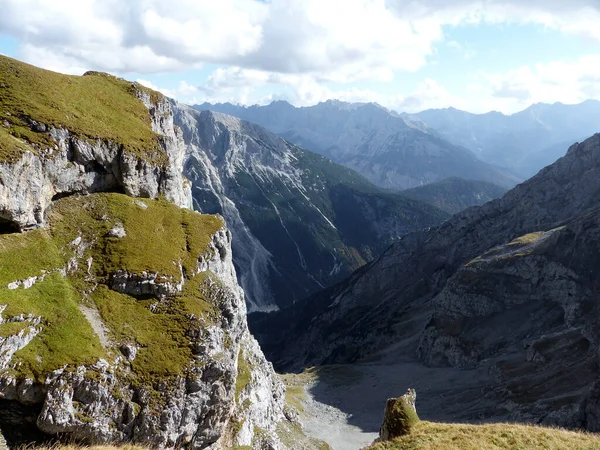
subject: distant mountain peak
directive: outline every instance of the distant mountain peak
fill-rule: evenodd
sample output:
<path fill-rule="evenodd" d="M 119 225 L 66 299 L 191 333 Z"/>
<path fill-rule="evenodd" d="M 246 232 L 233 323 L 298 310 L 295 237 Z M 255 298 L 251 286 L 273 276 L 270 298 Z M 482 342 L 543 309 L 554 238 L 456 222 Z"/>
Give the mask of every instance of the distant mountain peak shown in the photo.
<path fill-rule="evenodd" d="M 196 107 L 199 109 L 211 109 L 234 115 L 264 127 L 291 142 L 327 157 L 338 163 L 355 170 L 380 187 L 392 189 L 404 189 L 434 182 L 452 176 L 484 180 L 507 187 L 513 186 L 519 179 L 511 174 L 478 160 L 475 154 L 463 147 L 451 144 L 429 127 L 407 121 L 405 117 L 397 114 L 376 103 L 352 103 L 331 99 L 313 106 L 296 108 L 288 104 L 273 103 L 269 105 L 246 108 L 220 105 Z"/>

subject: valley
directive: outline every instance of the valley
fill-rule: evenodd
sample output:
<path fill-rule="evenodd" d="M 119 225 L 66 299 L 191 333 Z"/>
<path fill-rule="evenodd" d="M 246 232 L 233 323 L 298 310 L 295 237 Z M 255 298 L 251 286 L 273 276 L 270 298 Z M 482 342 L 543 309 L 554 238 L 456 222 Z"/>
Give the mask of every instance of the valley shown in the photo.
<path fill-rule="evenodd" d="M 334 100 L 329 94 L 293 103 L 273 91 L 253 105 L 212 95 L 236 91 L 250 73 L 260 91 L 287 78 L 306 87 L 315 67 L 277 69 L 278 77 L 263 77 L 257 69 L 216 70 L 203 87 L 189 84 L 163 89 L 129 71 L 89 70 L 78 76 L 52 71 L 0 54 L 0 449 L 206 450 L 511 449 L 600 449 L 600 129 L 598 100 L 578 95 L 572 103 L 518 102 L 506 111 L 475 114 L 438 104 L 447 97 L 433 79 L 426 82 L 437 94 L 420 95 L 436 107 L 418 110 L 410 96 L 393 97 L 408 113 L 378 103 L 369 89 L 368 101 Z M 250 0 L 258 24 L 275 6 Z M 129 29 L 128 41 L 147 39 L 140 27 Z M 172 67 L 175 51 L 164 58 L 142 58 Z M 330 54 L 359 56 L 353 50 L 329 47 Z M 205 76 L 205 61 L 193 64 L 195 76 Z M 327 89 L 347 78 L 329 73 Z M 513 91 L 504 85 L 485 101 Z M 151 79 L 169 80 L 170 68 Z M 170 12 L 155 17 L 144 13 L 145 25 Z M 268 41 L 273 31 L 256 28 Z M 183 91 L 197 93 L 182 102 Z"/>
<path fill-rule="evenodd" d="M 448 213 L 428 204 L 377 187 L 357 173 L 316 154 L 293 145 L 259 126 L 224 114 L 207 111 L 200 112 L 174 102 L 174 123 L 182 129 L 187 156 L 183 173 L 191 181 L 194 208 L 200 212 L 223 215 L 233 234 L 234 260 L 251 311 L 268 311 L 287 306 L 339 281 L 375 257 L 390 244 L 409 232 L 438 224 L 449 217 Z"/>

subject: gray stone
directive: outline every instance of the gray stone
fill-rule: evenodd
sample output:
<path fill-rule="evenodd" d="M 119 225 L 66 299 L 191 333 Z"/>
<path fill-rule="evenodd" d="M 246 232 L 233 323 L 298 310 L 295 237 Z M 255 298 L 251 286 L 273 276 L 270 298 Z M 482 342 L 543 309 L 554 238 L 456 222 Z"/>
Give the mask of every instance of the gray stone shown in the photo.
<path fill-rule="evenodd" d="M 0 450 L 8 450 L 8 447 L 4 437 L 0 431 Z"/>
<path fill-rule="evenodd" d="M 109 237 L 120 238 L 124 238 L 127 234 L 122 224 L 118 224 L 111 228 L 107 233 Z"/>

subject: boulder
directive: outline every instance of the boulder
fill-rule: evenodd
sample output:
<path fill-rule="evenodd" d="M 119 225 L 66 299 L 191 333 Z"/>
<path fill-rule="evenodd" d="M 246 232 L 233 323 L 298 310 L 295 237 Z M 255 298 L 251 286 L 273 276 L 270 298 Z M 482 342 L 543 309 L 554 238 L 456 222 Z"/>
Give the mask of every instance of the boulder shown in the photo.
<path fill-rule="evenodd" d="M 391 398 L 387 400 L 384 415 L 383 422 L 379 434 L 380 441 L 387 441 L 408 434 L 414 425 L 420 421 L 416 409 L 416 391 L 413 389 L 408 389 L 407 393 L 398 398 Z"/>

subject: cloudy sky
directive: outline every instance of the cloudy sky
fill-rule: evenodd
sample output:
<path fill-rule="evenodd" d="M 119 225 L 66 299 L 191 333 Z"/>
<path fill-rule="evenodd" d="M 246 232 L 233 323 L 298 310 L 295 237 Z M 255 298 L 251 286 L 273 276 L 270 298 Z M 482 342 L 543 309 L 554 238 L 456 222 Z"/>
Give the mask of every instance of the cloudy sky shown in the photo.
<path fill-rule="evenodd" d="M 333 98 L 349 101 L 374 101 L 394 110 L 411 112 L 429 108 L 454 107 L 475 112 L 498 110 L 509 114 L 537 102 L 575 103 L 590 98 L 600 99 L 600 0 L 167 0 L 0 0 L 0 53 L 52 70 L 77 75 L 91 69 L 105 71 L 146 84 L 187 103 L 226 101 L 245 104 L 262 104 L 282 98 L 300 107 Z"/>

